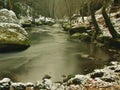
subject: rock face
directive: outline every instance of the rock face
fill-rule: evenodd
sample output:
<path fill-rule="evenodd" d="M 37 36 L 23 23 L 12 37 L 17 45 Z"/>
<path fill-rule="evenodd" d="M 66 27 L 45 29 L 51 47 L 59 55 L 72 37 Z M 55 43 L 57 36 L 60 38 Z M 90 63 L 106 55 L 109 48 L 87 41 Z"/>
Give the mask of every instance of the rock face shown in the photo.
<path fill-rule="evenodd" d="M 29 36 L 27 32 L 26 32 L 24 28 L 23 28 L 18 24 L 18 20 L 14 12 L 12 11 L 10 11 L 6 9 L 1 9 L 0 12 L 0 52 L 5 52 L 16 51 L 26 49 L 30 44 Z"/>

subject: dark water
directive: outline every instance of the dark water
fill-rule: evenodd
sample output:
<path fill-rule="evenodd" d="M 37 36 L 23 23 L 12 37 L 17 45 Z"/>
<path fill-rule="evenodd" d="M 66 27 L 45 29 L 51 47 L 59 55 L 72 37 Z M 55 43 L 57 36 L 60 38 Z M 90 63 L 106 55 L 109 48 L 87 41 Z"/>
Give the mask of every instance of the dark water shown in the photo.
<path fill-rule="evenodd" d="M 61 30 L 63 29 L 57 26 L 52 27 L 48 26 L 42 26 L 40 27 L 36 27 L 32 28 L 31 37 L 32 42 L 31 47 L 24 51 L 15 53 L 8 53 L 0 54 L 0 78 L 7 77 L 8 77 L 16 81 L 21 81 L 26 82 L 30 81 L 34 82 L 40 80 L 41 80 L 42 77 L 47 74 L 51 75 L 54 81 L 55 80 L 60 79 L 62 75 L 67 74 L 65 75 L 72 74 L 85 74 L 91 72 L 96 68 L 102 68 L 110 59 L 109 55 L 99 48 L 95 48 L 94 46 L 80 42 L 74 42 L 66 39 L 70 36 Z M 87 54 L 91 55 L 96 59 L 87 59 L 81 58 L 81 53 L 83 54 Z"/>

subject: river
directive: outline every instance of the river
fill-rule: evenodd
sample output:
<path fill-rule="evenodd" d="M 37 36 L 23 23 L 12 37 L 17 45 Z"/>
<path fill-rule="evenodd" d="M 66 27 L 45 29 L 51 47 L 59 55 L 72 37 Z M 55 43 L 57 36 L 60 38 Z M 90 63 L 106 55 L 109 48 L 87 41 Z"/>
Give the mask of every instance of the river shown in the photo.
<path fill-rule="evenodd" d="M 69 40 L 68 41 L 69 36 L 66 31 L 65 33 L 60 26 L 56 25 L 52 26 L 43 26 L 35 27 L 31 28 L 30 36 L 31 38 L 31 46 L 27 49 L 24 51 L 20 52 L 6 53 L 0 54 L 0 78 L 7 77 L 11 78 L 14 81 L 30 82 L 34 82 L 42 79 L 43 76 L 47 74 L 52 76 L 52 79 L 55 80 L 61 79 L 62 74 L 63 75 L 76 74 L 86 74 L 93 71 L 96 68 L 101 68 L 110 61 L 110 59 L 109 54 L 108 54 L 103 50 L 101 48 L 97 48 L 86 43 L 81 42 L 77 42 Z M 81 53 L 90 55 L 94 56 L 94 59 L 87 59 L 80 57 Z"/>

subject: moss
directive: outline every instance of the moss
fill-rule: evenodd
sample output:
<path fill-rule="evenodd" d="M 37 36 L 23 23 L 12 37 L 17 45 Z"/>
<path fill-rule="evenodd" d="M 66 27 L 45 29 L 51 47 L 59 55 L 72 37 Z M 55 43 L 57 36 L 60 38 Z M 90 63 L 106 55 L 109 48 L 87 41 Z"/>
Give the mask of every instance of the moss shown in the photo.
<path fill-rule="evenodd" d="M 89 35 L 86 33 L 77 33 L 73 34 L 70 38 L 70 39 L 74 39 L 82 41 L 90 42 L 90 38 L 91 39 Z"/>
<path fill-rule="evenodd" d="M 72 25 L 69 23 L 63 23 L 62 26 L 64 29 L 64 31 L 67 31 L 72 28 Z"/>

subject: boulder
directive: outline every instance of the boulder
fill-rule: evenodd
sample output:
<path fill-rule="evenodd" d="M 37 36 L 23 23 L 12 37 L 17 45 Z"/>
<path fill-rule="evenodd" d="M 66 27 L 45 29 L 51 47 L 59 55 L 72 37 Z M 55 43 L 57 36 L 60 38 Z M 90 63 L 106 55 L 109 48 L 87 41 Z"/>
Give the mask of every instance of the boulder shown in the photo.
<path fill-rule="evenodd" d="M 10 90 L 11 80 L 8 78 L 2 78 L 4 79 L 0 80 L 0 90 Z"/>
<path fill-rule="evenodd" d="M 53 26 L 51 25 L 55 24 L 55 20 L 51 18 L 42 16 L 40 14 L 39 18 L 36 18 L 34 24 L 39 25 L 48 25 Z"/>
<path fill-rule="evenodd" d="M 12 85 L 11 85 L 13 90 L 26 90 L 26 85 L 25 87 L 24 83 L 12 83 Z"/>
<path fill-rule="evenodd" d="M 70 39 L 76 39 L 77 41 L 77 39 L 81 41 L 89 42 L 91 39 L 89 35 L 87 34 L 89 33 L 73 33 L 75 34 L 71 35 Z"/>
<path fill-rule="evenodd" d="M 69 32 L 71 35 L 75 33 L 84 33 L 88 31 L 86 30 L 90 30 L 91 27 L 88 25 L 80 24 L 82 25 L 76 25 L 69 29 Z"/>
<path fill-rule="evenodd" d="M 12 10 L 2 9 L 0 11 L 0 23 L 14 23 L 19 24 L 19 20 L 17 19 L 16 15 Z"/>
<path fill-rule="evenodd" d="M 101 70 L 96 70 L 91 74 L 91 78 L 102 77 L 104 74 L 105 73 Z"/>
<path fill-rule="evenodd" d="M 24 28 L 23 28 L 17 24 L 11 23 L 0 23 L 0 52 L 5 52 L 14 51 L 26 49 L 28 46 L 29 48 L 30 43 L 29 36 L 27 32 L 26 32 Z"/>
<path fill-rule="evenodd" d="M 72 28 L 72 25 L 69 23 L 62 23 L 63 30 L 66 31 L 67 31 Z"/>
<path fill-rule="evenodd" d="M 25 30 L 25 29 L 21 27 L 19 21 L 16 16 L 16 15 L 12 10 L 2 9 L 0 11 L 0 52 L 6 52 L 17 51 L 25 49 L 30 45 L 29 35 L 28 34 Z"/>
<path fill-rule="evenodd" d="M 32 17 L 25 17 L 21 16 L 20 19 L 20 23 L 23 28 L 27 27 L 31 27 L 32 25 Z"/>

